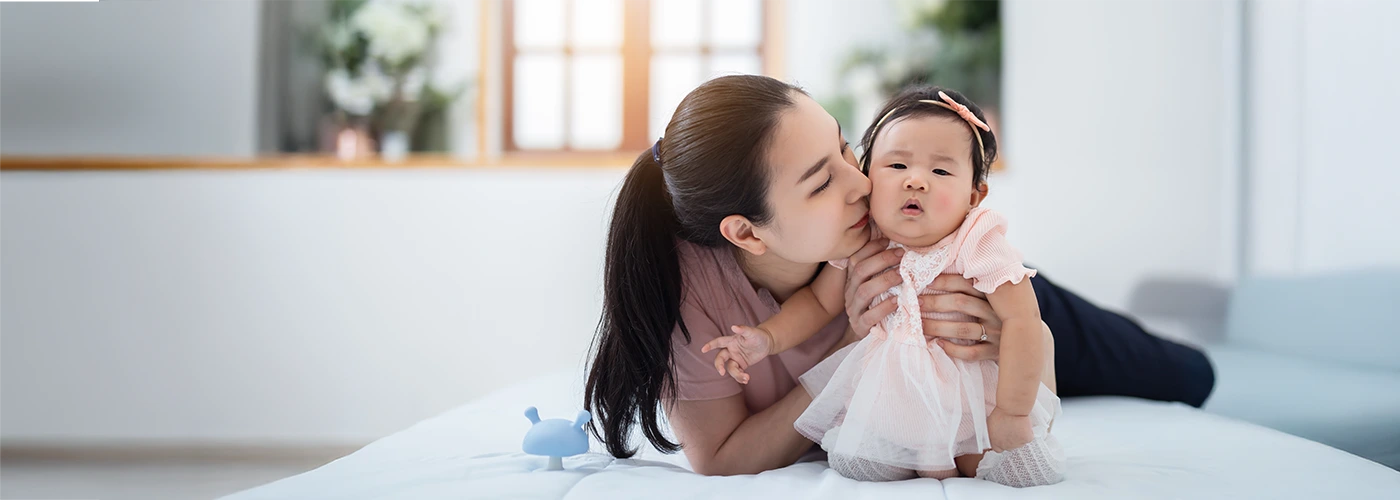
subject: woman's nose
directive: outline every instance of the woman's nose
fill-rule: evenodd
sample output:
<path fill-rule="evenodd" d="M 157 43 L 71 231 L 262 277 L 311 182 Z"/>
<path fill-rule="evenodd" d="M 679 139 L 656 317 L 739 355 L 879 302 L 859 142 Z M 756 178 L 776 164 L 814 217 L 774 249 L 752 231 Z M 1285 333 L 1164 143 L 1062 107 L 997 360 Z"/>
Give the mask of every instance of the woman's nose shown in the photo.
<path fill-rule="evenodd" d="M 853 204 L 861 201 L 871 193 L 872 187 L 870 180 L 865 176 L 861 174 L 857 171 L 852 184 L 852 188 L 848 190 L 848 194 L 846 198 L 847 204 Z"/>
<path fill-rule="evenodd" d="M 845 201 L 849 204 L 854 204 L 862 201 L 872 192 L 872 184 L 869 178 L 865 175 L 857 168 L 851 165 L 848 171 L 839 169 L 839 181 L 846 190 L 846 194 Z"/>

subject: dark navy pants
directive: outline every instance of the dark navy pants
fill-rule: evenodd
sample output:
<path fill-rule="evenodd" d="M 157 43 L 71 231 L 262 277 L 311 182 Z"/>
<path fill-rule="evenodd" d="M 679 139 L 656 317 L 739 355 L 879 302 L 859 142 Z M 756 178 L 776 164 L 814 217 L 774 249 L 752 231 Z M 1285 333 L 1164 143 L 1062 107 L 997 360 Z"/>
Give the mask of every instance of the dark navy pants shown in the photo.
<path fill-rule="evenodd" d="M 1051 330 L 1055 341 L 1055 366 L 1059 396 L 1065 397 L 1103 395 L 1118 395 L 1165 401 L 1182 402 L 1199 408 L 1209 395 L 1214 385 L 1214 373 L 1211 363 L 1202 351 L 1152 335 L 1136 322 L 1122 315 L 1102 309 L 1048 280 L 1042 274 L 1032 278 L 1042 318 Z"/>

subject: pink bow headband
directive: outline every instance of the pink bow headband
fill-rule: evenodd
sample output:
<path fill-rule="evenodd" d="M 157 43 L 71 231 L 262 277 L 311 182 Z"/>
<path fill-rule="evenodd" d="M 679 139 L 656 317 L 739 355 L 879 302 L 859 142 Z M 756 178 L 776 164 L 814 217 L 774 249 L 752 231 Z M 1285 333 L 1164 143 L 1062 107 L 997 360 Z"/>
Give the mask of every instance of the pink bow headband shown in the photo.
<path fill-rule="evenodd" d="M 942 91 L 938 91 L 938 97 L 942 100 L 920 100 L 916 102 L 932 104 L 951 110 L 968 123 L 978 144 L 978 153 L 979 157 L 985 154 L 982 137 L 977 129 L 990 132 L 990 127 L 976 116 L 968 107 L 953 100 Z M 886 113 L 876 124 L 876 130 L 894 113 L 904 106 L 893 109 Z"/>

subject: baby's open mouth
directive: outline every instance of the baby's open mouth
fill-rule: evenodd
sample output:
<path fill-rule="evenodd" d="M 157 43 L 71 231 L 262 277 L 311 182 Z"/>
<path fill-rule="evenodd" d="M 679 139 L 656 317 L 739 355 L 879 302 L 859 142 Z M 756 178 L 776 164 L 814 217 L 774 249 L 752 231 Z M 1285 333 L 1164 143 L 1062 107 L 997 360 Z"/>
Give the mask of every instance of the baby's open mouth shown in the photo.
<path fill-rule="evenodd" d="M 910 198 L 902 207 L 902 213 L 907 216 L 917 216 L 923 213 L 922 207 L 918 200 L 914 198 Z"/>

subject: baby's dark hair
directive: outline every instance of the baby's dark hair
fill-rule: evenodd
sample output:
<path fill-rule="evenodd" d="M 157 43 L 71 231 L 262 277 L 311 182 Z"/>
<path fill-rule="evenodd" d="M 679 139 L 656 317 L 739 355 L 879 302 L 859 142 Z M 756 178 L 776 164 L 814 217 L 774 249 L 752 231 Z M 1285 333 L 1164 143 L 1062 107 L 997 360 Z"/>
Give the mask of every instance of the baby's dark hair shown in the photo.
<path fill-rule="evenodd" d="M 939 116 L 966 123 L 956 112 L 938 105 L 920 102 L 924 100 L 942 101 L 938 94 L 942 92 L 954 101 L 967 107 L 977 118 L 985 123 L 987 119 L 979 106 L 961 94 L 953 90 L 934 86 L 922 85 L 914 85 L 906 88 L 886 102 L 860 140 L 861 151 L 860 163 L 863 172 L 869 174 L 870 162 L 874 139 L 883 128 L 902 118 L 926 116 Z M 985 181 L 987 175 L 997 156 L 997 142 L 993 133 L 969 126 L 968 130 L 981 135 L 981 150 L 979 155 L 979 143 L 976 137 L 969 135 L 974 188 Z"/>

